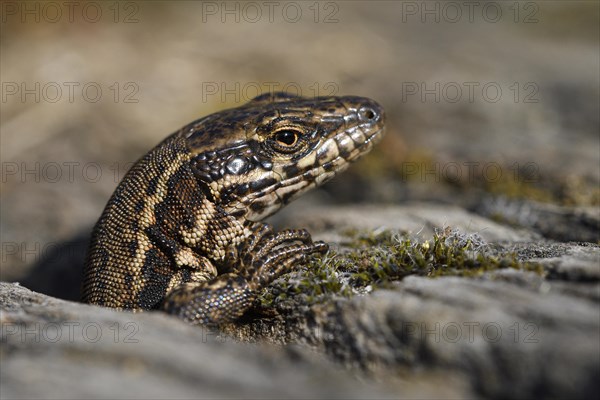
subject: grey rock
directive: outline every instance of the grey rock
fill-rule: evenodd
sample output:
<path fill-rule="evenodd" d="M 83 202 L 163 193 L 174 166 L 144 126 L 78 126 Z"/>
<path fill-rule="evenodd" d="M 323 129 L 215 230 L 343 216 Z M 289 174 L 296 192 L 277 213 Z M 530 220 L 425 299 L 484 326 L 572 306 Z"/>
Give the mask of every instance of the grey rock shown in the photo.
<path fill-rule="evenodd" d="M 59 300 L 33 292 L 16 284 L 0 283 L 1 337 L 0 355 L 2 360 L 0 395 L 3 399 L 16 398 L 271 398 L 379 398 L 415 397 L 417 392 L 409 388 L 394 391 L 381 385 L 357 382 L 334 365 L 315 354 L 298 348 L 234 343 L 207 329 L 188 326 L 175 318 L 159 313 L 132 314 Z M 439 396 L 441 391 L 432 391 L 432 395 Z"/>
<path fill-rule="evenodd" d="M 600 281 L 600 247 L 591 245 L 574 245 L 569 247 L 563 256 L 541 259 L 534 258 L 530 261 L 537 261 L 544 265 L 549 272 L 549 278 L 562 279 L 570 281 Z"/>
<path fill-rule="evenodd" d="M 293 209 L 273 221 L 278 225 L 308 226 L 316 237 L 333 241 L 334 246 L 344 248 L 344 229 L 392 229 L 410 233 L 416 240 L 429 238 L 436 228 L 446 225 L 485 237 L 492 250 L 499 253 L 514 252 L 520 260 L 540 263 L 544 274 L 510 269 L 491 271 L 477 278 L 445 277 L 435 279 L 409 276 L 389 287 L 349 298 L 334 297 L 310 306 L 294 300 L 266 315 L 247 315 L 240 322 L 221 327 L 220 333 L 188 325 L 161 313 L 131 314 L 60 300 L 34 292 L 15 284 L 0 283 L 0 302 L 2 330 L 2 393 L 2 398 L 53 397 L 167 397 L 171 398 L 242 397 L 364 398 L 383 397 L 458 397 L 517 398 L 590 397 L 600 392 L 597 378 L 600 373 L 600 316 L 597 311 L 600 295 L 599 246 L 589 243 L 557 243 L 541 239 L 537 233 L 518 228 L 507 227 L 455 207 L 416 204 L 399 207 L 312 207 L 310 214 Z"/>
<path fill-rule="evenodd" d="M 476 210 L 484 216 L 500 216 L 507 221 L 513 224 L 532 229 L 545 237 L 562 241 L 577 241 L 598 242 L 600 238 L 600 210 L 596 207 L 563 207 L 551 204 L 544 204 L 527 200 L 511 200 L 504 197 L 491 198 L 487 195 Z"/>
<path fill-rule="evenodd" d="M 297 203 L 291 204 L 286 213 L 276 215 L 272 221 L 279 226 L 303 226 L 308 227 L 315 237 L 323 240 L 338 241 L 342 239 L 338 233 L 348 228 L 369 230 L 384 229 L 395 230 L 426 238 L 431 237 L 436 229 L 447 226 L 458 229 L 465 233 L 477 233 L 490 242 L 498 241 L 529 242 L 542 237 L 529 230 L 502 225 L 491 220 L 457 207 L 432 203 L 417 203 L 402 205 L 372 205 L 374 204 L 343 206 L 310 206 L 310 212 L 306 213 L 306 204 L 300 199 Z"/>
<path fill-rule="evenodd" d="M 442 369 L 453 373 L 462 372 L 467 378 L 475 392 L 490 398 L 530 398 L 535 397 L 568 398 L 592 396 L 600 391 L 598 379 L 600 372 L 600 321 L 597 304 L 568 296 L 554 290 L 551 284 L 515 285 L 488 277 L 475 280 L 453 277 L 434 279 L 407 277 L 392 290 L 375 291 L 372 295 L 337 302 L 315 310 L 313 318 L 322 338 L 318 345 L 335 359 L 350 363 L 356 363 L 367 369 L 374 365 L 392 367 L 403 366 L 413 369 Z"/>
<path fill-rule="evenodd" d="M 130 314 L 56 299 L 13 284 L 0 283 L 0 302 L 2 330 L 2 398 L 53 397 L 159 397 L 180 398 L 203 397 L 304 397 L 314 398 L 433 397 L 543 398 L 564 397 L 590 397 L 600 392 L 597 378 L 600 373 L 600 314 L 600 246 L 590 243 L 557 243 L 542 238 L 534 231 L 502 225 L 457 207 L 420 203 L 399 206 L 311 206 L 310 213 L 303 212 L 306 203 L 300 203 L 272 220 L 277 226 L 307 226 L 315 236 L 343 249 L 348 238 L 343 234 L 345 229 L 392 230 L 409 233 L 415 240 L 430 239 L 435 230 L 447 225 L 469 235 L 476 234 L 492 254 L 514 252 L 519 260 L 540 263 L 543 274 L 511 269 L 494 270 L 475 278 L 445 277 L 435 279 L 409 276 L 389 287 L 349 298 L 332 297 L 311 306 L 293 299 L 263 315 L 250 314 L 237 323 L 221 327 L 220 332 L 190 326 L 161 313 Z M 60 271 L 79 271 L 79 260 L 57 257 L 54 264 L 63 265 Z M 38 280 L 53 280 L 51 271 L 34 270 Z"/>

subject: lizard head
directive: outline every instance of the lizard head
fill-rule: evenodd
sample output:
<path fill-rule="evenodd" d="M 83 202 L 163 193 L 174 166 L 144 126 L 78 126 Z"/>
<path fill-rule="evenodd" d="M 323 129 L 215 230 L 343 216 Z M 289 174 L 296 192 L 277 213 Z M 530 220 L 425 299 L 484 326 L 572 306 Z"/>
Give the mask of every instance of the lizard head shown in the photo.
<path fill-rule="evenodd" d="M 219 112 L 194 122 L 183 129 L 191 155 L 191 169 L 211 200 L 229 214 L 243 221 L 258 221 L 274 213 L 290 201 L 306 191 L 327 181 L 370 150 L 375 142 L 382 137 L 384 130 L 384 112 L 382 107 L 371 99 L 355 96 L 307 98 L 281 93 L 275 93 L 260 96 L 240 107 Z"/>

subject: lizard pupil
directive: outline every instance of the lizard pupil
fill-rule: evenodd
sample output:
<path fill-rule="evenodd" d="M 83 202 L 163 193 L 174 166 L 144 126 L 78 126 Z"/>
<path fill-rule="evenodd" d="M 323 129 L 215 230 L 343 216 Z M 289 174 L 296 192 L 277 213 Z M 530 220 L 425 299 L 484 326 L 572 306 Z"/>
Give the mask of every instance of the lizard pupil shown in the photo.
<path fill-rule="evenodd" d="M 276 136 L 276 140 L 285 146 L 292 146 L 297 142 L 298 138 L 298 133 L 294 131 L 290 130 L 285 130 L 277 132 Z"/>

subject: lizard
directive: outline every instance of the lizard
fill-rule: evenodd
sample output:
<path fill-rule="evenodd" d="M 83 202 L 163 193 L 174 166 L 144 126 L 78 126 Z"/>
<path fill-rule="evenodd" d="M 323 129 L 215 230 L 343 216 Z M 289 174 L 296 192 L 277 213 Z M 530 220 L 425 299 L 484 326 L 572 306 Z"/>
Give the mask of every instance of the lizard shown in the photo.
<path fill-rule="evenodd" d="M 121 180 L 93 229 L 84 269 L 82 302 L 129 311 L 161 310 L 178 317 L 191 324 L 212 325 L 235 321 L 249 309 L 261 291 L 279 277 L 303 264 L 311 254 L 327 253 L 328 244 L 313 240 L 305 229 L 289 229 L 276 232 L 263 220 L 306 191 L 327 181 L 370 150 L 384 133 L 385 118 L 383 108 L 372 99 L 355 96 L 304 97 L 281 92 L 262 94 L 241 106 L 212 114 L 194 121 L 169 136 L 136 162 Z"/>

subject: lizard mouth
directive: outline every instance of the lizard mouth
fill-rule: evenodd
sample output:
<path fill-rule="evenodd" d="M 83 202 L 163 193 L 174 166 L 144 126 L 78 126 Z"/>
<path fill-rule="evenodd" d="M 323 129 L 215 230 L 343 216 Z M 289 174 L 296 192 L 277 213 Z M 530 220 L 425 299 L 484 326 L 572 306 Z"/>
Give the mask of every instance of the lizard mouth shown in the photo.
<path fill-rule="evenodd" d="M 362 141 L 358 143 L 353 141 L 353 148 L 340 152 L 340 142 L 348 143 L 353 140 L 349 133 L 350 130 L 344 131 L 331 138 L 327 139 L 317 150 L 317 160 L 320 154 L 328 155 L 330 159 L 324 159 L 322 163 L 317 163 L 300 174 L 286 178 L 266 189 L 281 195 L 286 194 L 282 191 L 303 182 L 314 183 L 318 186 L 330 179 L 349 166 L 353 162 L 371 150 L 373 146 L 382 138 L 384 129 L 382 128 L 371 133 Z"/>

